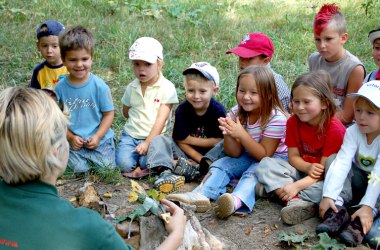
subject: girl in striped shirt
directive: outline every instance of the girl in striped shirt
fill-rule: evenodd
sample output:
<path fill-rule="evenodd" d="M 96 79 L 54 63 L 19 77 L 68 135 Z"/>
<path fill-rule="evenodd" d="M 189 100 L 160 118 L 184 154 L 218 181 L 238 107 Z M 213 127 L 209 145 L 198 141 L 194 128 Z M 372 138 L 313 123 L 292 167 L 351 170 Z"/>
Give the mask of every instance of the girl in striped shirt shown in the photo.
<path fill-rule="evenodd" d="M 264 66 L 251 66 L 240 72 L 237 81 L 236 94 L 237 106 L 233 107 L 226 118 L 219 118 L 220 128 L 224 135 L 224 150 L 227 156 L 215 161 L 210 167 L 209 171 L 200 185 L 192 192 L 181 194 L 170 194 L 166 198 L 176 200 L 195 205 L 198 212 L 206 211 L 210 206 L 209 199 L 216 200 L 218 205 L 216 209 L 217 215 L 221 218 L 225 218 L 237 211 L 245 213 L 252 212 L 255 201 L 255 188 L 257 181 L 255 170 L 260 160 L 265 157 L 276 157 L 287 159 L 287 148 L 284 143 L 285 132 L 287 116 L 279 100 L 273 74 L 271 70 Z M 232 193 L 226 193 L 226 187 L 230 182 L 241 178 Z"/>

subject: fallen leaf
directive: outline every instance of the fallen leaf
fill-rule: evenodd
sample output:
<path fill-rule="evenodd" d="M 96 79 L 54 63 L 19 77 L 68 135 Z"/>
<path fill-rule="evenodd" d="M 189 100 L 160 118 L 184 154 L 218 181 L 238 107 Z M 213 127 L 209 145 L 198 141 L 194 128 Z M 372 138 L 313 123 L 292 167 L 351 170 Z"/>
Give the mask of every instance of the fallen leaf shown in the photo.
<path fill-rule="evenodd" d="M 264 232 L 262 233 L 264 233 L 264 237 L 267 237 L 272 231 L 268 225 L 267 224 L 264 228 Z"/>
<path fill-rule="evenodd" d="M 112 198 L 113 194 L 112 196 L 112 193 L 104 193 L 103 196 L 105 198 Z"/>
<path fill-rule="evenodd" d="M 274 224 L 273 226 L 275 229 L 279 229 L 279 228 L 278 224 Z"/>
<path fill-rule="evenodd" d="M 73 197 L 68 201 L 73 202 L 77 201 L 77 197 Z"/>
<path fill-rule="evenodd" d="M 128 201 L 131 202 L 136 202 L 138 198 L 138 196 L 137 192 L 133 191 L 131 191 L 130 193 L 129 191 L 128 197 Z"/>
<path fill-rule="evenodd" d="M 244 233 L 248 236 L 249 236 L 253 229 L 253 225 L 249 225 L 251 226 L 246 227 L 244 231 Z"/>
<path fill-rule="evenodd" d="M 136 191 L 135 192 L 144 194 L 145 192 L 144 188 L 139 185 L 138 182 L 137 182 L 133 180 L 131 180 L 131 183 L 132 191 Z"/>

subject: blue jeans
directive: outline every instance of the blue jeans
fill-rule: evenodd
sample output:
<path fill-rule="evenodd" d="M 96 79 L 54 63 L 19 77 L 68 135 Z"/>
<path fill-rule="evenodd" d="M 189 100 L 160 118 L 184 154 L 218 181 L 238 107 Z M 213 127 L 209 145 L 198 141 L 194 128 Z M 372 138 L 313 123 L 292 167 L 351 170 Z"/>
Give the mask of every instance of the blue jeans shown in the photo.
<path fill-rule="evenodd" d="M 213 200 L 217 200 L 222 194 L 226 193 L 226 186 L 234 179 L 240 179 L 232 194 L 236 196 L 243 202 L 243 206 L 238 210 L 242 212 L 252 212 L 255 201 L 255 188 L 257 181 L 257 179 L 254 173 L 258 162 L 245 151 L 239 158 L 235 158 L 227 156 L 215 161 L 210 167 L 209 173 L 207 174 L 203 184 L 199 185 L 193 192 L 199 192 Z"/>
<path fill-rule="evenodd" d="M 147 157 L 144 155 L 139 155 L 135 150 L 136 146 L 141 143 L 145 141 L 144 139 L 136 139 L 132 137 L 124 130 L 121 135 L 119 141 L 116 151 L 116 165 L 120 168 L 122 172 L 130 172 L 134 170 L 138 165 L 142 169 L 146 169 L 146 161 Z"/>
<path fill-rule="evenodd" d="M 374 221 L 370 230 L 364 237 L 365 239 L 365 241 L 367 241 L 371 247 L 372 248 L 378 249 L 378 248 L 380 245 L 380 216 L 376 216 L 378 217 L 374 218 Z"/>
<path fill-rule="evenodd" d="M 89 164 L 93 164 L 100 168 L 115 168 L 115 151 L 114 138 L 110 138 L 106 140 L 95 149 L 82 148 L 79 150 L 73 150 L 70 146 L 70 152 L 69 156 L 68 167 L 74 170 L 74 172 L 79 173 L 85 172 L 89 170 L 90 166 Z"/>
<path fill-rule="evenodd" d="M 171 137 L 161 135 L 157 135 L 159 136 L 154 137 L 149 145 L 149 149 L 147 155 L 147 168 L 151 169 L 157 167 L 162 166 L 172 170 L 174 169 L 173 163 L 174 159 L 181 157 L 188 159 L 186 155 L 177 145 Z"/>

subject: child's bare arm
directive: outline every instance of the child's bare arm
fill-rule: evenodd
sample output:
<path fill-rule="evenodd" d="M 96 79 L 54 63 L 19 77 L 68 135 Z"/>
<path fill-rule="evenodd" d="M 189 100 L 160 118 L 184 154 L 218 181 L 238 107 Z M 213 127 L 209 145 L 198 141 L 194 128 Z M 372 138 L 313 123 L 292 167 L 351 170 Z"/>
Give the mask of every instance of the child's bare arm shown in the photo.
<path fill-rule="evenodd" d="M 123 105 L 123 111 L 122 109 L 123 115 L 125 118 L 129 118 L 129 116 L 128 112 L 130 108 L 130 107 Z"/>
<path fill-rule="evenodd" d="M 347 84 L 347 89 L 346 94 L 352 93 L 356 93 L 361 86 L 365 76 L 365 72 L 362 66 L 358 64 L 352 71 Z M 337 112 L 336 113 L 337 118 L 342 121 L 343 124 L 347 124 L 352 122 L 354 115 L 353 104 L 353 100 L 355 99 L 349 98 L 345 98 L 342 110 L 341 110 Z"/>
<path fill-rule="evenodd" d="M 146 155 L 150 143 L 153 138 L 161 133 L 170 114 L 171 109 L 173 105 L 174 104 L 161 104 L 158 111 L 155 122 L 148 136 L 145 140 L 145 141 L 141 143 L 135 148 L 136 152 L 140 154 L 141 155 Z"/>
<path fill-rule="evenodd" d="M 211 148 L 215 146 L 220 140 L 223 140 L 220 138 L 204 138 L 194 137 L 189 135 L 183 140 L 181 140 L 175 141 L 182 144 L 186 144 L 191 146 L 195 146 L 205 148 Z"/>
<path fill-rule="evenodd" d="M 323 179 L 323 175 L 325 167 L 324 165 L 327 159 L 327 157 L 322 157 L 321 162 L 319 163 L 311 163 L 306 161 L 301 157 L 299 153 L 298 148 L 292 147 L 293 148 L 288 148 L 288 160 L 291 165 L 301 172 L 305 173 L 309 176 L 314 179 L 319 180 Z"/>
<path fill-rule="evenodd" d="M 177 144 L 180 149 L 187 155 L 192 159 L 197 162 L 199 163 L 203 155 L 201 154 L 190 145 L 188 144 L 184 144 L 180 142 L 177 143 Z"/>
<path fill-rule="evenodd" d="M 318 181 L 318 180 L 308 176 L 305 177 L 293 183 L 286 185 L 281 188 L 277 189 L 275 192 L 281 200 L 285 201 L 289 201 L 301 191 L 309 187 Z"/>
<path fill-rule="evenodd" d="M 85 143 L 86 148 L 93 149 L 97 148 L 99 144 L 99 143 L 104 136 L 112 125 L 112 124 L 114 117 L 114 110 L 106 112 L 102 112 L 102 113 L 103 116 L 98 129 L 96 133 L 90 138 Z"/>

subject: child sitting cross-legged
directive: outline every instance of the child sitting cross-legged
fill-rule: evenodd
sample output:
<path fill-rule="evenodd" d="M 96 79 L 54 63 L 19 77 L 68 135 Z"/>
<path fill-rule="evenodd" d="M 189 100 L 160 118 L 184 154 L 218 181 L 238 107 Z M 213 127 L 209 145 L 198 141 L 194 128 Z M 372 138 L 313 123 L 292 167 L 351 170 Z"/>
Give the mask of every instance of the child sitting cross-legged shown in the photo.
<path fill-rule="evenodd" d="M 345 129 L 342 123 L 334 116 L 336 108 L 330 88 L 330 78 L 326 71 L 318 71 L 304 74 L 298 77 L 292 87 L 291 94 L 292 109 L 294 113 L 287 121 L 286 130 L 286 138 L 285 142 L 288 147 L 288 160 L 269 158 L 264 158 L 260 163 L 256 170 L 256 174 L 259 182 L 263 184 L 266 192 L 272 192 L 279 197 L 282 201 L 286 202 L 286 206 L 281 210 L 281 217 L 282 221 L 288 224 L 298 224 L 305 220 L 310 218 L 315 215 L 316 206 L 320 201 L 322 196 L 323 178 L 328 164 L 326 162 L 331 155 L 336 154 L 342 145 Z"/>
<path fill-rule="evenodd" d="M 194 63 L 183 72 L 184 78 L 185 95 L 186 100 L 180 104 L 176 110 L 174 126 L 172 138 L 160 135 L 155 137 L 150 144 L 147 156 L 147 167 L 152 170 L 160 171 L 161 173 L 154 185 L 156 189 L 167 194 L 183 186 L 185 179 L 190 180 L 194 178 L 198 170 L 195 164 L 199 163 L 201 157 L 217 143 L 221 140 L 223 136 L 219 128 L 218 118 L 227 116 L 223 105 L 214 99 L 213 95 L 217 93 L 219 89 L 219 75 L 215 67 L 206 62 Z M 177 164 L 173 166 L 173 159 L 178 159 Z"/>
<path fill-rule="evenodd" d="M 354 102 L 355 119 L 356 123 L 347 129 L 343 144 L 335 159 L 331 165 L 327 174 L 323 188 L 323 198 L 320 204 L 319 209 L 320 215 L 324 222 L 316 228 L 317 233 L 327 232 L 332 236 L 338 236 L 348 246 L 355 246 L 362 243 L 363 236 L 372 247 L 377 248 L 380 241 L 380 218 L 377 214 L 380 203 L 379 195 L 380 191 L 380 99 L 380 81 L 371 81 L 366 83 L 360 88 L 358 92 L 347 95 L 347 97 L 355 97 Z M 351 184 L 352 194 L 352 200 L 342 199 L 340 192 L 347 183 Z"/>
<path fill-rule="evenodd" d="M 210 199 L 218 201 L 217 214 L 220 218 L 226 218 L 237 211 L 246 213 L 252 212 L 255 202 L 255 186 L 257 182 L 255 170 L 260 160 L 266 156 L 286 158 L 287 154 L 287 148 L 284 143 L 286 118 L 286 113 L 283 109 L 279 100 L 273 74 L 269 68 L 264 66 L 249 66 L 240 73 L 237 80 L 236 93 L 237 106 L 233 107 L 229 114 L 226 118 L 219 118 L 220 128 L 224 135 L 224 149 L 226 156 L 212 163 L 208 172 L 199 186 L 191 192 L 179 194 L 168 194 L 167 199 L 176 200 L 196 206 L 196 211 L 201 212 L 207 211 L 210 207 Z M 227 193 L 226 187 L 230 182 L 240 178 L 240 180 L 232 193 Z"/>

